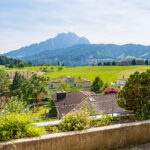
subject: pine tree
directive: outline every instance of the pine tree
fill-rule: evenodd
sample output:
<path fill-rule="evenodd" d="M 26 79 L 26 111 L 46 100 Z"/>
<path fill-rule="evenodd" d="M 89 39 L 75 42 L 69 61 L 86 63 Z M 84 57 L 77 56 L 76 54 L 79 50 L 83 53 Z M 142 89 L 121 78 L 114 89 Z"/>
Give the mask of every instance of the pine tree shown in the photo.
<path fill-rule="evenodd" d="M 147 60 L 145 60 L 145 65 L 149 65 L 149 61 Z"/>
<path fill-rule="evenodd" d="M 17 72 L 16 72 L 12 83 L 11 86 L 11 95 L 14 96 L 18 96 L 22 94 L 21 89 L 25 80 L 25 78 Z"/>
<path fill-rule="evenodd" d="M 132 65 L 136 65 L 136 60 L 134 58 L 131 63 Z"/>
<path fill-rule="evenodd" d="M 99 78 L 101 77 L 96 77 L 93 82 L 91 86 L 91 91 L 95 92 L 96 93 L 100 93 L 103 86 L 103 81 Z"/>

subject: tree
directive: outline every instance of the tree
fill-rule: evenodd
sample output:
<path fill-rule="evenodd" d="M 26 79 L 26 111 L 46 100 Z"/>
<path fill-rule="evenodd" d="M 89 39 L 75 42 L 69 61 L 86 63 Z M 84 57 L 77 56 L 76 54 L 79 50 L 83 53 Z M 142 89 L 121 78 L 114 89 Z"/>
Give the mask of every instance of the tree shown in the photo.
<path fill-rule="evenodd" d="M 58 71 L 61 71 L 63 68 L 64 67 L 58 67 Z"/>
<path fill-rule="evenodd" d="M 145 63 L 145 65 L 149 65 L 149 62 L 146 58 Z"/>
<path fill-rule="evenodd" d="M 104 66 L 110 66 L 112 64 L 109 62 L 104 62 Z"/>
<path fill-rule="evenodd" d="M 30 61 L 29 60 L 26 64 L 26 66 L 32 66 L 34 64 Z"/>
<path fill-rule="evenodd" d="M 50 78 L 49 80 L 49 77 L 41 76 L 39 76 L 35 74 L 31 77 L 30 82 L 29 93 L 27 94 L 31 95 L 31 98 L 33 102 L 36 102 L 44 100 L 45 98 L 49 98 L 51 93 L 51 91 L 48 86 L 49 86 L 50 83 L 49 82 Z"/>
<path fill-rule="evenodd" d="M 94 80 L 91 86 L 91 91 L 95 92 L 96 93 L 100 93 L 103 86 L 103 82 L 100 78 L 100 77 L 97 76 Z"/>
<path fill-rule="evenodd" d="M 57 66 L 60 66 L 60 61 L 58 61 L 57 64 Z"/>
<path fill-rule="evenodd" d="M 114 60 L 112 63 L 112 66 L 115 66 L 116 64 L 116 62 Z"/>
<path fill-rule="evenodd" d="M 70 89 L 69 85 L 65 82 L 61 82 L 59 87 L 58 87 L 57 91 L 63 90 L 66 91 L 70 91 Z"/>
<path fill-rule="evenodd" d="M 136 65 L 136 60 L 134 58 L 131 63 L 132 65 Z"/>
<path fill-rule="evenodd" d="M 21 97 L 22 93 L 22 89 L 21 91 L 23 84 L 24 81 L 25 83 L 25 78 L 20 74 L 17 72 L 16 72 L 12 83 L 11 86 L 11 96 L 17 96 Z"/>
<path fill-rule="evenodd" d="M 0 96 L 9 96 L 10 92 L 10 79 L 8 75 L 5 71 L 1 70 L 0 71 Z"/>
<path fill-rule="evenodd" d="M 21 68 L 25 67 L 25 64 L 22 62 L 21 61 L 18 65 L 19 68 Z"/>
<path fill-rule="evenodd" d="M 146 70 L 148 71 L 142 73 L 136 72 L 132 75 L 131 75 L 123 88 L 118 94 L 118 98 L 120 99 L 118 102 L 119 106 L 126 109 L 127 110 L 133 111 L 137 116 L 138 117 L 142 119 L 150 119 L 150 70 Z"/>
<path fill-rule="evenodd" d="M 27 102 L 27 103 L 38 102 L 50 97 L 50 93 L 51 93 L 50 89 L 48 88 L 49 82 L 49 77 L 41 76 L 37 76 L 36 74 L 32 75 L 31 79 L 25 78 L 18 73 L 16 72 L 13 82 L 11 86 L 11 91 L 12 89 L 11 95 L 14 96 L 18 96 L 18 98 L 19 98 Z"/>
<path fill-rule="evenodd" d="M 102 66 L 102 63 L 100 62 L 97 63 L 98 66 Z"/>

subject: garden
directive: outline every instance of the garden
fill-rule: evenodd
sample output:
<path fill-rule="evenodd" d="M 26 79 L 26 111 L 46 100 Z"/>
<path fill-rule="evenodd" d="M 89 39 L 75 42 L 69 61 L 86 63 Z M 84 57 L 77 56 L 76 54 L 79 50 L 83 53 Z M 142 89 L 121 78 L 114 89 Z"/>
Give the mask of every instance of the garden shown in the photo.
<path fill-rule="evenodd" d="M 63 116 L 60 124 L 53 126 L 39 127 L 33 123 L 37 122 L 41 122 L 46 121 L 56 120 L 56 109 L 53 102 L 51 98 L 51 92 L 48 87 L 49 82 L 49 78 L 44 76 L 40 76 L 34 75 L 29 79 L 23 78 L 18 72 L 16 74 L 12 83 L 11 84 L 8 75 L 4 70 L 0 70 L 0 94 L 3 104 L 1 104 L 0 115 L 0 141 L 7 141 L 13 139 L 28 137 L 40 136 L 44 134 L 48 134 L 62 132 L 83 130 L 97 127 L 123 123 L 134 122 L 142 120 L 150 119 L 150 71 L 148 70 L 145 72 L 136 72 L 130 76 L 126 84 L 120 91 L 115 88 L 109 87 L 103 91 L 106 93 L 112 92 L 115 93 L 119 93 L 115 96 L 118 98 L 118 105 L 123 108 L 135 114 L 131 117 L 125 117 L 113 116 L 106 114 L 101 114 L 101 119 L 90 119 L 91 112 L 88 109 L 88 105 L 84 104 L 81 109 L 81 110 L 73 112 Z M 48 109 L 49 113 L 48 119 L 44 116 L 44 112 Z M 42 103 L 46 103 L 46 105 L 42 105 Z M 94 111 L 92 109 L 92 114 Z M 26 107 L 31 106 L 33 107 Z"/>

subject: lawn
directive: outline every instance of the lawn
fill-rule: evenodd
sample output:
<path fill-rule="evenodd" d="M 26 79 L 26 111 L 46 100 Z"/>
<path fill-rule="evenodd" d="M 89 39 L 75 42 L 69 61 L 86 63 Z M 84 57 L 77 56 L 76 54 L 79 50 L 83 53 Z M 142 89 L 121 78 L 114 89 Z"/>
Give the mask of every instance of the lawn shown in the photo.
<path fill-rule="evenodd" d="M 113 81 L 115 81 L 116 78 L 122 78 L 123 74 L 125 77 L 129 77 L 128 76 L 136 71 L 144 71 L 148 69 L 150 69 L 150 66 L 89 66 L 87 67 L 82 67 L 64 68 L 64 69 L 60 71 L 56 71 L 47 73 L 45 74 L 51 77 L 49 78 L 53 78 L 61 76 L 67 76 L 79 77 L 83 78 L 84 77 L 89 80 L 93 81 L 96 76 L 102 77 L 101 78 L 105 83 L 109 83 Z"/>
<path fill-rule="evenodd" d="M 63 69 L 61 70 L 57 69 L 60 67 L 42 66 L 25 67 L 21 69 L 15 68 L 11 69 L 7 69 L 2 66 L 0 66 L 0 68 L 2 68 L 6 70 L 18 70 L 35 71 L 40 71 L 44 70 L 45 67 L 47 71 L 45 75 L 50 76 L 48 77 L 53 78 L 63 76 L 68 76 L 79 77 L 83 78 L 83 77 L 89 80 L 93 81 L 96 76 L 102 77 L 101 78 L 105 83 L 109 83 L 113 81 L 115 81 L 116 78 L 122 78 L 123 74 L 125 77 L 126 78 L 128 78 L 130 74 L 135 73 L 133 72 L 138 71 L 142 72 L 148 69 L 150 69 L 150 66 L 146 66 L 147 65 L 143 66 L 92 66 L 68 67 L 63 67 Z"/>

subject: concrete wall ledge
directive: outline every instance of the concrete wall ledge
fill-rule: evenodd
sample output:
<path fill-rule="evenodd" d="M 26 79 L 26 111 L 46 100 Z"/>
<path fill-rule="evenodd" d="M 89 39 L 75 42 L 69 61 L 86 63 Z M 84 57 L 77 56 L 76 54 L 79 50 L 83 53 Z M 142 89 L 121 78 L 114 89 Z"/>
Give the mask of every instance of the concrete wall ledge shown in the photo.
<path fill-rule="evenodd" d="M 137 122 L 120 124 L 103 127 L 92 128 L 90 129 L 80 131 L 66 132 L 45 135 L 40 137 L 31 138 L 27 138 L 9 141 L 7 142 L 0 142 L 0 150 L 96 150 L 101 147 L 110 148 L 120 147 L 125 145 L 141 143 L 150 142 L 150 120 L 145 120 L 147 121 L 139 121 Z"/>

